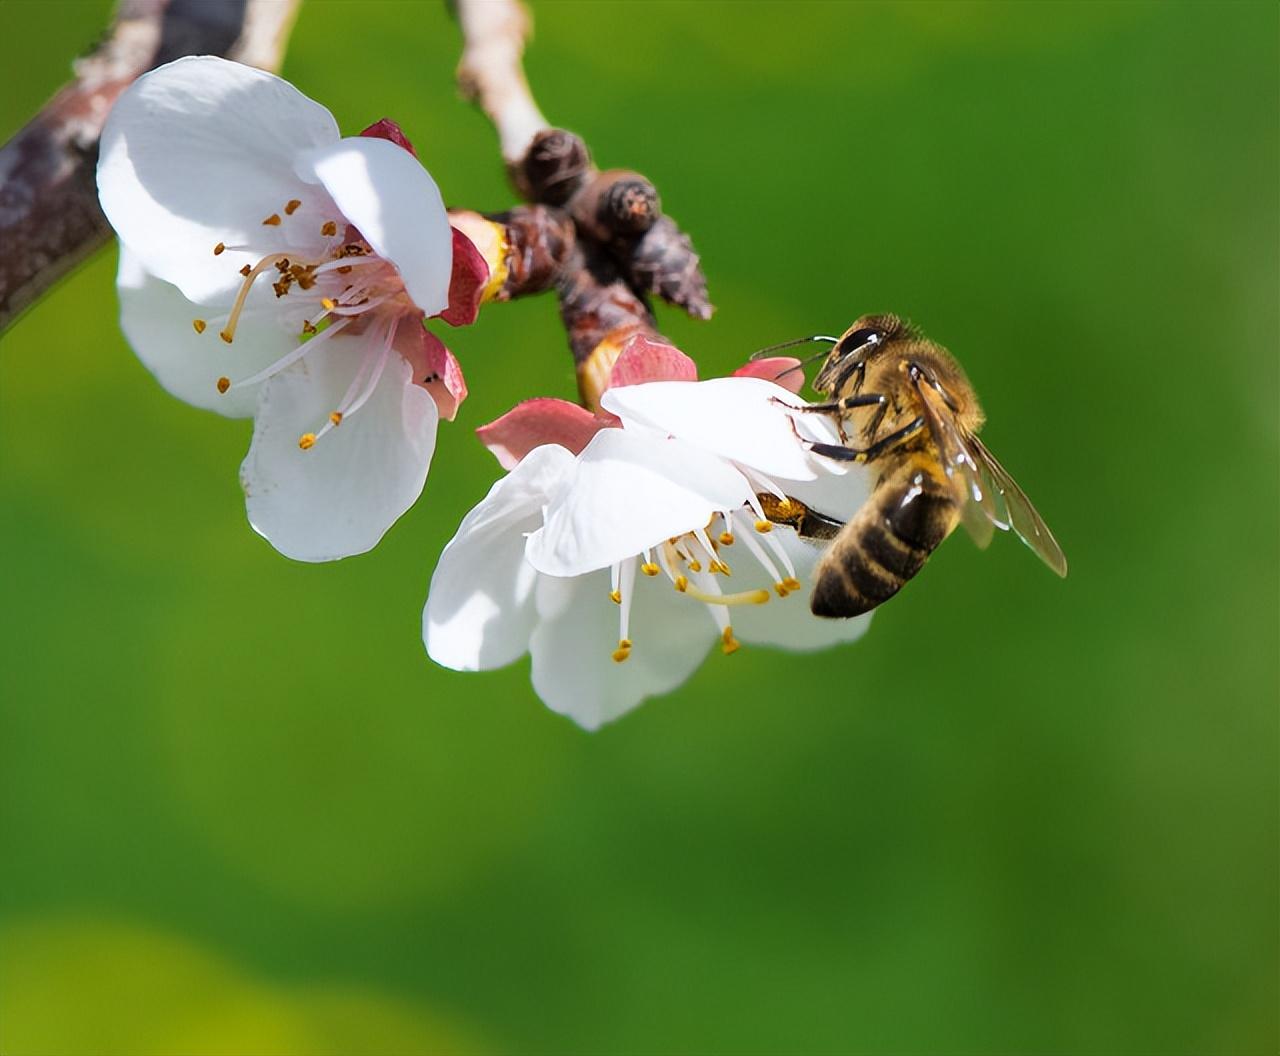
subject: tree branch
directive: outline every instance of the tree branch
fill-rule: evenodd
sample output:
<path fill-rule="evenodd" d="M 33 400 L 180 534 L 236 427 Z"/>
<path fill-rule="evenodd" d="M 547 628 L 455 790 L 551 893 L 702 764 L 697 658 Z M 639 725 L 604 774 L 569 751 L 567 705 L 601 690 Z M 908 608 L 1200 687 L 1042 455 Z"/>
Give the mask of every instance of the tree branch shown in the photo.
<path fill-rule="evenodd" d="M 456 75 L 459 86 L 465 96 L 482 107 L 498 131 L 503 158 L 511 170 L 520 164 L 534 135 L 549 126 L 535 103 L 522 67 L 523 49 L 531 29 L 531 21 L 525 9 L 515 0 L 457 0 L 456 11 L 464 35 L 464 47 Z"/>
<path fill-rule="evenodd" d="M 121 0 L 108 36 L 96 50 L 74 63 L 75 80 L 60 90 L 38 114 L 0 149 L 0 239 L 6 250 L 0 261 L 0 332 L 7 328 L 20 312 L 108 239 L 112 232 L 99 206 L 95 181 L 98 141 L 105 119 L 116 99 L 141 73 L 186 54 L 218 54 L 268 69 L 278 68 L 300 0 Z"/>
<path fill-rule="evenodd" d="M 569 225 L 543 225 L 556 233 L 557 245 L 539 251 L 539 258 L 556 260 L 559 270 L 553 279 L 576 367 L 582 403 L 594 410 L 616 357 L 628 339 L 637 334 L 661 339 L 647 299 L 654 294 L 701 319 L 709 318 L 712 311 L 698 257 L 688 236 L 662 211 L 657 190 L 643 175 L 627 170 L 598 170 L 584 141 L 574 133 L 550 127 L 534 101 L 520 62 L 531 21 L 518 0 L 456 0 L 455 6 L 465 43 L 457 74 L 462 93 L 480 105 L 498 131 L 502 154 L 515 189 L 525 200 L 566 216 Z M 538 234 L 528 229 L 507 232 L 504 240 L 509 246 Z M 508 296 L 534 291 L 513 289 Z M 574 235 L 566 244 L 564 231 Z"/>

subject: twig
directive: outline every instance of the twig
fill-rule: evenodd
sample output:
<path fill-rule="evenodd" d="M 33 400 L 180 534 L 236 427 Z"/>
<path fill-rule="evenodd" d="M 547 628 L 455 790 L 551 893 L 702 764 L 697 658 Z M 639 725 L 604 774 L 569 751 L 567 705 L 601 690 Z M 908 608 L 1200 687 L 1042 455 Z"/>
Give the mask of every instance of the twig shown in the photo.
<path fill-rule="evenodd" d="M 278 67 L 300 0 L 121 0 L 109 35 L 93 53 L 74 62 L 75 80 L 60 90 L 38 114 L 0 149 L 0 241 L 6 248 L 0 260 L 0 333 L 11 324 L 19 313 L 110 237 L 111 231 L 99 207 L 95 182 L 98 140 L 108 112 L 122 91 L 144 71 L 187 54 L 219 54 L 271 70 Z"/>
<path fill-rule="evenodd" d="M 534 135 L 549 125 L 535 103 L 522 67 L 523 49 L 531 27 L 529 16 L 518 0 L 456 0 L 457 16 L 464 35 L 464 48 L 457 71 L 458 84 L 465 96 L 482 107 L 498 131 L 503 158 L 511 170 L 520 164 Z"/>
<path fill-rule="evenodd" d="M 456 0 L 455 6 L 465 40 L 457 77 L 463 93 L 481 106 L 498 131 L 502 154 L 514 186 L 525 200 L 567 215 L 575 239 L 566 246 L 562 237 L 555 247 L 540 251 L 540 257 L 560 262 L 554 283 L 576 368 L 582 403 L 595 410 L 613 364 L 626 341 L 633 335 L 659 336 L 647 298 L 654 294 L 701 319 L 712 315 L 704 277 L 690 239 L 661 210 L 657 189 L 643 175 L 627 170 L 599 171 L 583 139 L 572 132 L 550 127 L 534 101 L 520 62 L 531 21 L 518 0 Z M 538 234 L 527 230 L 506 233 L 507 244 Z M 535 291 L 512 289 L 509 297 Z M 549 227 L 561 236 L 563 224 Z"/>

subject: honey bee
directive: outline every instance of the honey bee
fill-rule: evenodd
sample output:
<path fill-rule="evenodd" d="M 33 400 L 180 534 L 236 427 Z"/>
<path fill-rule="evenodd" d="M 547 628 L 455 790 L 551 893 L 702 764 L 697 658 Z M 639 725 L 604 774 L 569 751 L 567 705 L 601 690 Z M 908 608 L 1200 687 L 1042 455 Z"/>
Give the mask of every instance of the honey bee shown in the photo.
<path fill-rule="evenodd" d="M 810 443 L 813 453 L 841 461 L 867 464 L 880 470 L 870 496 L 853 518 L 844 525 L 794 500 L 761 495 L 768 519 L 793 526 L 802 537 L 831 542 L 816 566 L 811 608 L 818 617 L 850 617 L 865 613 L 895 595 L 961 521 L 979 547 L 986 548 L 996 528 L 1014 531 L 1057 575 L 1066 576 L 1067 561 L 1056 540 L 1025 494 L 977 436 L 985 417 L 970 383 L 954 357 L 898 317 L 886 314 L 861 316 L 840 338 L 810 338 L 834 343 L 812 386 L 829 399 L 799 409 L 833 417 L 842 444 Z M 861 446 L 849 446 L 851 435 Z"/>

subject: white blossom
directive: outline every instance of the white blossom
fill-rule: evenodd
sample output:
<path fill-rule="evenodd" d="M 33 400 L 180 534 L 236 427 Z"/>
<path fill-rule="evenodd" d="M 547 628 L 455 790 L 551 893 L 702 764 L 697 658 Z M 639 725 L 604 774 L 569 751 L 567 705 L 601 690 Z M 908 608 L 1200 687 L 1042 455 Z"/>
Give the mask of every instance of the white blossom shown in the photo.
<path fill-rule="evenodd" d="M 553 441 L 513 454 L 509 428 L 495 447 L 515 466 L 468 515 L 440 558 L 424 612 L 424 642 L 435 662 L 461 671 L 500 667 L 530 652 L 533 688 L 547 705 L 590 730 L 616 718 L 650 696 L 670 691 L 689 677 L 715 643 L 727 654 L 750 642 L 807 651 L 858 637 L 870 619 L 820 620 L 809 611 L 807 580 L 820 554 L 819 546 L 764 518 L 758 495 L 791 496 L 836 519 L 849 518 L 868 494 L 864 471 L 810 456 L 800 434 L 830 441 L 825 420 L 789 410 L 800 402 L 776 384 L 737 376 L 704 382 L 662 381 L 608 389 L 601 400 L 604 410 L 584 447 L 582 423 L 561 406 L 546 431 L 548 439 L 570 422 L 563 445 Z"/>
<path fill-rule="evenodd" d="M 98 179 L 101 203 L 121 242 L 119 281 L 122 328 L 136 352 L 165 388 L 188 403 L 233 417 L 254 416 L 254 434 L 241 474 L 250 524 L 285 555 L 312 562 L 369 550 L 420 494 L 431 462 L 439 417 L 452 417 L 466 390 L 456 361 L 422 322 L 448 308 L 455 242 L 438 188 L 407 145 L 369 136 L 342 138 L 330 112 L 276 76 L 217 57 L 184 58 L 142 76 L 117 100 L 102 135 Z"/>

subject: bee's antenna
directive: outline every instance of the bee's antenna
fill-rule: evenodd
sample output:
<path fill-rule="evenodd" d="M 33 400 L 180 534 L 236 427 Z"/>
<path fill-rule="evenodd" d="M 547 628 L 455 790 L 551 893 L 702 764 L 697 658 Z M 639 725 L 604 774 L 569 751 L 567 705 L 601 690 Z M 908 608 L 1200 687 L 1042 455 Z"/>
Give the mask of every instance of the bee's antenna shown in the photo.
<path fill-rule="evenodd" d="M 781 343 L 758 350 L 749 357 L 749 361 L 754 361 L 774 352 L 812 342 L 823 342 L 834 345 L 838 343 L 840 339 L 835 337 L 819 335 L 814 335 Z M 807 362 L 823 353 L 818 353 L 803 362 Z"/>
<path fill-rule="evenodd" d="M 775 375 L 773 380 L 777 380 L 785 376 L 790 373 L 800 370 L 817 359 L 827 354 L 825 350 L 821 350 L 803 359 Z"/>

